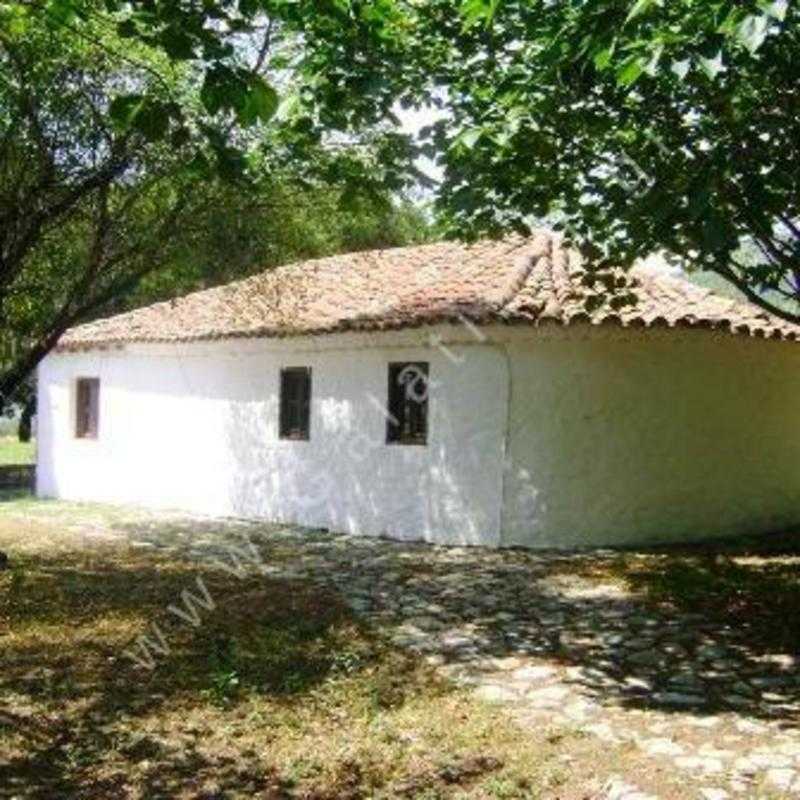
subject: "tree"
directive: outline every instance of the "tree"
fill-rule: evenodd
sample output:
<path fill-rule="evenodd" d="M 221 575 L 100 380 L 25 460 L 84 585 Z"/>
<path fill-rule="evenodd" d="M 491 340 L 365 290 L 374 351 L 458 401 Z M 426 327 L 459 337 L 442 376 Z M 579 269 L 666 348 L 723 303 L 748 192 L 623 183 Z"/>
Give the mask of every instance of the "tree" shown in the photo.
<path fill-rule="evenodd" d="M 105 35 L 101 25 L 88 26 L 83 36 L 65 35 L 36 19 L 18 20 L 0 19 L 0 280 L 0 333 L 3 349 L 0 395 L 4 404 L 14 397 L 34 367 L 66 328 L 87 316 L 114 296 L 130 288 L 158 262 L 151 256 L 191 201 L 190 186 L 198 182 L 198 173 L 188 168 L 188 142 L 154 142 L 142 131 L 131 131 L 115 126 L 109 114 L 110 88 L 120 83 L 145 85 L 144 68 L 121 69 L 105 48 L 94 44 Z"/>
<path fill-rule="evenodd" d="M 624 265 L 659 249 L 721 276 L 755 302 L 785 319 L 800 322 L 799 114 L 798 9 L 784 0 L 448 0 L 408 3 L 397 0 L 236 0 L 191 4 L 175 0 L 15 0 L 0 7 L 0 332 L 42 305 L 34 290 L 54 274 L 40 265 L 59 263 L 66 251 L 84 254 L 62 270 L 76 280 L 57 284 L 59 301 L 43 304 L 52 321 L 0 377 L 0 392 L 7 398 L 63 329 L 142 281 L 164 258 L 154 258 L 188 205 L 208 193 L 188 190 L 213 172 L 235 181 L 264 166 L 274 173 L 290 166 L 297 181 L 327 180 L 346 194 L 362 183 L 395 192 L 422 178 L 413 163 L 421 151 L 437 160 L 443 171 L 436 204 L 448 234 L 470 237 L 528 227 L 541 219 L 565 230 L 596 266 Z M 440 118 L 421 131 L 417 146 L 397 131 L 397 107 L 438 108 Z M 739 259 L 744 245 L 756 249 L 759 259 Z"/>
<path fill-rule="evenodd" d="M 388 95 L 401 104 L 424 104 L 437 111 L 438 119 L 422 131 L 423 148 L 443 169 L 436 202 L 449 234 L 471 237 L 514 229 L 525 231 L 542 220 L 561 228 L 590 256 L 593 266 L 624 265 L 659 250 L 723 277 L 754 302 L 785 319 L 800 323 L 800 199 L 800 9 L 786 0 L 430 0 L 424 3 L 342 3 L 382 17 L 383 57 L 367 62 L 371 72 L 360 77 L 327 49 L 328 61 L 318 60 L 320 108 L 359 85 L 363 88 L 359 108 L 386 109 Z M 756 262 L 738 258 L 744 244 L 758 249 Z"/>
<path fill-rule="evenodd" d="M 362 194 L 344 191 L 321 182 L 301 189 L 291 175 L 263 174 L 252 178 L 244 192 L 238 186 L 220 181 L 204 188 L 211 196 L 197 215 L 176 233 L 169 260 L 143 280 L 135 291 L 109 306 L 107 312 L 141 306 L 151 302 L 180 296 L 192 291 L 230 282 L 270 268 L 295 261 L 360 250 L 399 246 L 425 241 L 431 234 L 430 226 L 420 210 L 408 203 L 395 200 L 387 193 Z"/>
<path fill-rule="evenodd" d="M 415 24 L 419 39 L 409 59 L 416 62 L 422 53 L 450 113 L 424 133 L 445 170 L 437 201 L 451 231 L 474 236 L 510 228 L 527 229 L 533 220 L 550 220 L 588 253 L 596 266 L 628 264 L 659 249 L 723 277 L 756 303 L 782 318 L 800 323 L 800 11 L 785 0 L 615 0 L 583 1 L 475 0 L 453 3 L 439 1 L 421 5 Z M 757 249 L 759 259 L 740 259 L 743 244 Z"/>
<path fill-rule="evenodd" d="M 159 225 L 159 205 L 138 209 L 143 218 L 136 227 L 154 231 L 153 239 L 143 239 L 123 267 L 142 265 L 141 277 L 135 284 L 110 294 L 106 301 L 94 307 L 84 319 L 113 314 L 230 281 L 291 261 L 365 249 L 398 246 L 427 240 L 431 228 L 421 211 L 412 205 L 394 200 L 386 193 L 344 193 L 320 181 L 301 189 L 290 174 L 252 174 L 245 187 L 218 179 L 203 180 L 192 187 L 191 212 L 180 215 L 178 223 L 163 235 Z M 38 285 L 29 283 L 30 297 L 15 318 L 13 329 L 3 332 L 1 340 L 9 350 L 49 330 L 53 315 L 73 279 L 73 265 L 85 259 L 84 243 L 88 234 L 83 220 L 72 220 L 54 237 L 49 247 L 40 246 L 25 273 L 32 282 L 35 269 L 40 278 Z M 9 407 L 20 410 L 19 438 L 30 435 L 30 421 L 35 409 L 35 385 L 30 378 L 22 382 L 8 398 Z"/>
<path fill-rule="evenodd" d="M 263 16 L 229 18 L 211 3 L 202 11 L 209 27 L 204 33 L 184 26 L 193 8 L 154 6 L 152 10 L 61 0 L 47 3 L 11 3 L 0 6 L 0 346 L 0 406 L 25 400 L 30 372 L 69 326 L 120 305 L 150 275 L 176 262 L 193 222 L 203 217 L 221 192 L 250 194 L 261 175 L 285 176 L 289 164 L 294 179 L 306 187 L 334 180 L 345 193 L 372 191 L 379 183 L 401 186 L 379 168 L 401 154 L 397 138 L 374 129 L 328 146 L 321 139 L 325 121 L 309 121 L 299 100 L 276 117 L 277 97 L 261 73 L 273 70 L 289 90 L 297 42 L 288 23 Z M 221 179 L 239 188 L 219 189 Z M 194 37 L 196 52 L 185 37 Z"/>

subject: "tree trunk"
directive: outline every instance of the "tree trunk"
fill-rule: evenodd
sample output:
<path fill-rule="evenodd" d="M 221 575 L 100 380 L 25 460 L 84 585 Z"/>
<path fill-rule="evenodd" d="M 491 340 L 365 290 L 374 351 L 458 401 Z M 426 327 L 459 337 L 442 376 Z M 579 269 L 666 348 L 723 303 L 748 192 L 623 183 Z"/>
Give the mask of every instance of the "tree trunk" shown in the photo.
<path fill-rule="evenodd" d="M 34 390 L 23 407 L 19 423 L 18 432 L 19 441 L 27 443 L 31 440 L 32 434 L 32 422 L 36 409 L 36 395 Z"/>
<path fill-rule="evenodd" d="M 32 346 L 29 350 L 23 353 L 2 372 L 0 372 L 0 409 L 12 402 L 24 383 L 32 374 L 40 362 L 55 345 L 59 337 L 70 324 L 59 324 L 57 329 L 52 331 L 41 341 Z"/>

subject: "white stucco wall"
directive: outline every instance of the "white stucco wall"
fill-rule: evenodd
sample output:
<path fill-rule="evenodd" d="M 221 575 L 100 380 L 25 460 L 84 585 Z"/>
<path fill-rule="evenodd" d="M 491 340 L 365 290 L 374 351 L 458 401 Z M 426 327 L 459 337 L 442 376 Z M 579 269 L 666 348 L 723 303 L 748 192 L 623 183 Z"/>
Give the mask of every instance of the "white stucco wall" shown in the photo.
<path fill-rule="evenodd" d="M 511 399 L 502 543 L 506 545 L 547 546 L 601 545 L 700 539 L 748 532 L 757 533 L 800 522 L 800 346 L 699 331 L 634 331 L 577 329 L 541 330 L 539 337 L 510 345 Z"/>
<path fill-rule="evenodd" d="M 293 522 L 354 533 L 464 543 L 499 544 L 507 373 L 505 356 L 492 346 L 451 345 L 446 351 L 418 345 L 429 340 L 430 333 L 406 332 L 363 337 L 344 335 L 313 340 L 257 341 L 245 340 L 178 346 L 144 346 L 81 354 L 51 354 L 39 370 L 39 446 L 38 491 L 41 496 L 124 503 Z M 383 409 L 386 403 L 388 362 L 421 359 L 430 362 L 430 414 L 428 446 L 386 445 Z M 278 371 L 287 365 L 312 367 L 311 441 L 287 441 L 278 439 Z M 83 376 L 100 378 L 100 435 L 96 441 L 74 438 L 75 380 Z"/>
<path fill-rule="evenodd" d="M 480 333 L 459 327 L 278 341 L 234 341 L 180 346 L 135 346 L 122 350 L 49 356 L 40 367 L 38 492 L 43 496 L 105 501 L 292 522 L 361 534 L 454 543 L 541 547 L 631 544 L 760 532 L 800 522 L 800 346 L 697 331 L 627 331 L 605 328 L 496 328 Z M 389 361 L 429 360 L 432 378 L 429 441 L 426 447 L 386 445 L 382 406 L 386 399 Z M 314 372 L 310 442 L 282 441 L 277 436 L 279 369 L 286 366 L 310 366 Z M 96 441 L 74 439 L 74 385 L 81 376 L 101 379 L 100 438 Z"/>

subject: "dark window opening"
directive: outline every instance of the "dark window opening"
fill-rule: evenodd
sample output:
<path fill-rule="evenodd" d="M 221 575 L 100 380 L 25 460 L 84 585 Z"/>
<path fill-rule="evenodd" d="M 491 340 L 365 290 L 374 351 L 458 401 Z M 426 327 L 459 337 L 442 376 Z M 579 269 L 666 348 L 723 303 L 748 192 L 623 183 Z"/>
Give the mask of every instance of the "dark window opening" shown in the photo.
<path fill-rule="evenodd" d="M 311 368 L 303 367 L 294 367 L 281 370 L 280 401 L 280 437 L 285 439 L 308 440 L 310 431 Z"/>
<path fill-rule="evenodd" d="M 99 426 L 99 378 L 78 378 L 76 386 L 76 438 L 97 439 Z"/>
<path fill-rule="evenodd" d="M 389 363 L 388 382 L 387 443 L 410 444 L 425 444 L 427 440 L 428 416 L 428 382 L 429 366 L 427 362 Z"/>

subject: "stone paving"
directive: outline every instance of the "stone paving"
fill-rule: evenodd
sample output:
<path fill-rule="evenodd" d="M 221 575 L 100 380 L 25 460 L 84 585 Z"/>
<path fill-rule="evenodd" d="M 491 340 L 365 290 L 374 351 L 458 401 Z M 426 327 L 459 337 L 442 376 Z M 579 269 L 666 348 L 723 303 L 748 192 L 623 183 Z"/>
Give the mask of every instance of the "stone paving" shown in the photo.
<path fill-rule="evenodd" d="M 261 553 L 267 573 L 312 580 L 337 589 L 355 610 L 402 647 L 409 648 L 488 702 L 506 705 L 524 725 L 554 725 L 578 729 L 606 741 L 633 745 L 645 756 L 686 774 L 697 799 L 720 800 L 730 797 L 800 797 L 800 675 L 795 654 L 766 652 L 755 647 L 753 632 L 747 625 L 732 627 L 710 622 L 700 609 L 691 613 L 647 604 L 593 568 L 616 556 L 608 552 L 565 554 L 440 547 L 343 536 L 263 524 L 185 521 L 167 525 L 158 519 L 147 525 L 139 521 L 127 529 L 136 546 L 184 550 L 192 557 L 224 559 L 238 532 L 245 533 Z M 606 798 L 640 800 L 649 797 L 620 778 L 608 782 Z"/>

